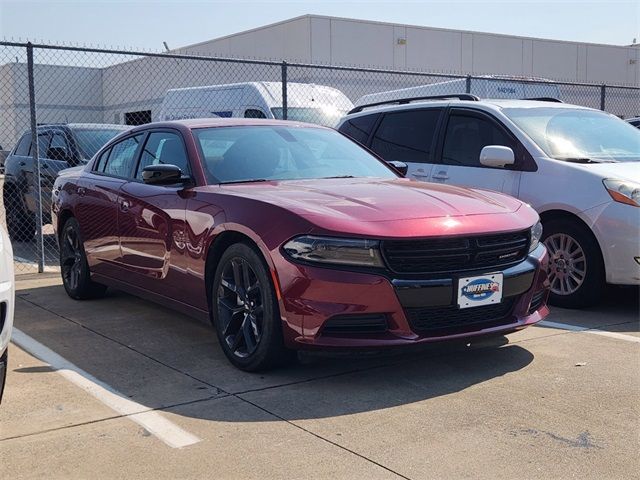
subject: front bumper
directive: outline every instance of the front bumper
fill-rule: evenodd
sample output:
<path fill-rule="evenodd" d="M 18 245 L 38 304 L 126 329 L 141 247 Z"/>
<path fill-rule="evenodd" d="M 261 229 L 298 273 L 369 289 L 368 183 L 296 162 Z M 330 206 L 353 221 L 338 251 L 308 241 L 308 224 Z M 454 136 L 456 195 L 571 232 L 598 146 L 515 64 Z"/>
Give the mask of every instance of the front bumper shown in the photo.
<path fill-rule="evenodd" d="M 582 212 L 582 217 L 591 228 L 599 242 L 605 265 L 607 283 L 626 285 L 640 285 L 640 263 L 635 259 L 640 257 L 640 208 L 612 201 Z"/>
<path fill-rule="evenodd" d="M 522 262 L 504 270 L 503 303 L 461 310 L 457 308 L 457 275 L 426 279 L 406 278 L 398 279 L 376 274 L 345 271 L 294 264 L 282 257 L 276 263 L 281 294 L 280 306 L 287 346 L 295 348 L 368 347 L 396 346 L 467 338 L 482 335 L 506 333 L 524 328 L 543 319 L 549 312 L 547 305 L 548 285 L 546 270 L 548 259 L 546 249 L 541 245 Z M 342 320 L 352 326 L 361 322 L 366 327 L 361 330 L 335 328 Z M 465 277 L 490 273 L 486 271 L 461 273 Z M 370 322 L 383 316 L 386 328 Z M 430 321 L 437 316 L 439 320 L 437 326 Z"/>

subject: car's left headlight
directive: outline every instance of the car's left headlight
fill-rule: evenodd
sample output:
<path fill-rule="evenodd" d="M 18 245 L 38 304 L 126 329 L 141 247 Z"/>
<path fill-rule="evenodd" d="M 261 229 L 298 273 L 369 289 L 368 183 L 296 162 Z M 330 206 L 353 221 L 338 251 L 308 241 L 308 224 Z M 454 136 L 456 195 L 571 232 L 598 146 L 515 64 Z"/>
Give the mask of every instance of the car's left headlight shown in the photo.
<path fill-rule="evenodd" d="M 638 207 L 640 207 L 640 184 L 631 181 L 612 179 L 604 179 L 603 184 L 614 201 Z"/>
<path fill-rule="evenodd" d="M 537 223 L 532 226 L 530 232 L 530 236 L 531 240 L 529 248 L 529 252 L 531 252 L 537 248 L 540 243 L 543 231 L 543 226 L 539 220 Z"/>
<path fill-rule="evenodd" d="M 283 247 L 284 251 L 292 258 L 296 260 L 314 263 L 370 267 L 383 267 L 384 265 L 379 248 L 379 242 L 374 240 L 315 236 L 309 235 L 303 235 L 295 238 L 287 242 Z"/>

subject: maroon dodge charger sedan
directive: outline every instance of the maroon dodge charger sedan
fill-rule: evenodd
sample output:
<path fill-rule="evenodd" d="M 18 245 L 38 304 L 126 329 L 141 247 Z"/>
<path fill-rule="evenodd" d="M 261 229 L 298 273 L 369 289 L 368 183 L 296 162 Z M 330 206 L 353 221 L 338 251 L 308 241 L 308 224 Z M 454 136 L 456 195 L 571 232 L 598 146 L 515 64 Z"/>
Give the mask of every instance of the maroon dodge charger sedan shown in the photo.
<path fill-rule="evenodd" d="M 234 365 L 245 370 L 265 369 L 284 362 L 294 349 L 311 348 L 395 346 L 513 332 L 539 321 L 547 315 L 546 249 L 539 243 L 541 228 L 537 213 L 521 201 L 498 193 L 407 180 L 393 168 L 341 134 L 327 128 L 290 122 L 234 119 L 203 119 L 143 125 L 128 131 L 106 144 L 84 168 L 64 171 L 56 180 L 53 192 L 53 208 L 64 287 L 72 298 L 85 299 L 102 295 L 110 285 L 212 321 L 225 354 Z"/>

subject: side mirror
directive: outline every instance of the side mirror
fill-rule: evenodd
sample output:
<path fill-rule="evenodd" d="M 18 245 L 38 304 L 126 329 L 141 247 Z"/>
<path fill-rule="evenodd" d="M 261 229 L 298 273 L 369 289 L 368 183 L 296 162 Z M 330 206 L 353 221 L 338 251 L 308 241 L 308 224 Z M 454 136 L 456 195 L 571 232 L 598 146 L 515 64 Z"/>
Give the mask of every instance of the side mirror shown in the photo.
<path fill-rule="evenodd" d="M 480 156 L 480 163 L 485 166 L 492 167 L 504 167 L 507 165 L 513 165 L 515 162 L 515 158 L 513 150 L 509 147 L 493 145 L 489 145 L 484 147 L 481 151 Z"/>
<path fill-rule="evenodd" d="M 158 164 L 156 165 L 150 165 L 144 168 L 142 174 L 143 182 L 147 184 L 160 185 L 168 185 L 180 183 L 184 183 L 185 179 L 183 178 L 181 169 L 175 165 L 167 164 Z"/>
<path fill-rule="evenodd" d="M 399 161 L 387 161 L 388 164 L 395 170 L 403 176 L 407 176 L 406 175 L 408 171 L 408 166 L 406 163 Z"/>

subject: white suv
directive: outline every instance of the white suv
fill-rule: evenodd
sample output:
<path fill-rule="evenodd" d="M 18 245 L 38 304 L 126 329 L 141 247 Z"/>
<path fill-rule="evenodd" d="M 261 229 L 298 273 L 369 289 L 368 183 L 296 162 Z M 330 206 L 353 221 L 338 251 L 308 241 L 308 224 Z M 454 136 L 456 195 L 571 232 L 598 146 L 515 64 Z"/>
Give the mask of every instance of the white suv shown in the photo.
<path fill-rule="evenodd" d="M 640 285 L 640 131 L 624 121 L 604 112 L 551 100 L 482 100 L 467 93 L 448 97 L 412 98 L 355 107 L 338 125 L 339 130 L 372 150 L 387 161 L 404 162 L 408 167 L 407 176 L 417 180 L 485 188 L 510 194 L 532 205 L 539 213 L 544 226 L 544 240 L 550 254 L 551 301 L 560 307 L 583 307 L 597 302 L 605 283 L 632 285 Z"/>

